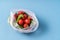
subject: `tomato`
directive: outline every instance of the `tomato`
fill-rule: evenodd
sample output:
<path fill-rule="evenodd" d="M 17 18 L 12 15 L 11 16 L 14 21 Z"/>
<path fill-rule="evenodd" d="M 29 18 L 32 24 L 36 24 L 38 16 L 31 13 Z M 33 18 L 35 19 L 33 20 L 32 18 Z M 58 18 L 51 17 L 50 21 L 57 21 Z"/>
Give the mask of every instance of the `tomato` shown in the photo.
<path fill-rule="evenodd" d="M 14 14 L 14 18 L 17 19 L 17 14 Z"/>
<path fill-rule="evenodd" d="M 23 27 L 26 28 L 28 27 L 28 24 L 24 24 Z"/>
<path fill-rule="evenodd" d="M 27 14 L 24 14 L 24 17 L 27 18 Z"/>
<path fill-rule="evenodd" d="M 30 24 L 30 19 L 25 19 L 25 23 L 27 24 Z"/>
<path fill-rule="evenodd" d="M 26 12 L 22 11 L 18 11 L 18 17 L 20 14 L 24 14 Z"/>
<path fill-rule="evenodd" d="M 23 25 L 23 20 L 21 18 L 18 22 L 19 25 Z"/>
<path fill-rule="evenodd" d="M 25 19 L 29 16 L 26 14 L 22 15 L 24 16 L 23 19 Z"/>

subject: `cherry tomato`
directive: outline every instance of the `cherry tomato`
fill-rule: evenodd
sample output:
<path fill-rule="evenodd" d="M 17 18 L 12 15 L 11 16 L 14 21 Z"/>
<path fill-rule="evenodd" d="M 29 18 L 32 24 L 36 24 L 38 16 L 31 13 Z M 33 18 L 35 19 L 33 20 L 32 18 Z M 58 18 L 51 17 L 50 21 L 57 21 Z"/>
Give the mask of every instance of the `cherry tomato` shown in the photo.
<path fill-rule="evenodd" d="M 20 14 L 24 14 L 24 11 L 18 11 L 18 17 Z"/>
<path fill-rule="evenodd" d="M 28 27 L 28 24 L 24 24 L 23 27 L 26 28 Z"/>
<path fill-rule="evenodd" d="M 27 24 L 30 24 L 30 19 L 25 19 L 25 23 Z"/>
<path fill-rule="evenodd" d="M 22 15 L 24 16 L 23 19 L 26 19 L 28 17 L 27 14 Z"/>
<path fill-rule="evenodd" d="M 24 14 L 24 17 L 27 18 L 27 14 Z"/>
<path fill-rule="evenodd" d="M 14 18 L 17 19 L 17 14 L 14 14 Z"/>
<path fill-rule="evenodd" d="M 23 25 L 23 20 L 21 18 L 18 22 L 19 25 Z"/>

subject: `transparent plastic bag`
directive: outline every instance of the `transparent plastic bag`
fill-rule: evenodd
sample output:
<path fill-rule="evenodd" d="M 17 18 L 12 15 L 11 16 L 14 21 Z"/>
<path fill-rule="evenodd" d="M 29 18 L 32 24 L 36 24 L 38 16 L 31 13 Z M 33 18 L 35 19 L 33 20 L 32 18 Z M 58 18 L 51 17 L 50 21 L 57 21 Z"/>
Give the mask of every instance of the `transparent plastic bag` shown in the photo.
<path fill-rule="evenodd" d="M 25 9 L 22 9 L 18 10 L 12 10 L 10 13 L 10 15 L 8 19 L 8 23 L 10 24 L 12 28 L 20 32 L 24 33 L 28 33 L 33 32 L 37 30 L 39 24 L 37 19 L 34 13 L 31 11 Z M 28 15 L 32 17 L 33 21 L 30 26 L 31 27 L 27 29 L 27 30 L 19 28 L 17 28 L 18 25 L 15 21 L 13 16 L 15 12 L 16 13 L 18 11 L 23 11 L 27 13 Z M 13 25 L 14 24 L 16 25 Z"/>

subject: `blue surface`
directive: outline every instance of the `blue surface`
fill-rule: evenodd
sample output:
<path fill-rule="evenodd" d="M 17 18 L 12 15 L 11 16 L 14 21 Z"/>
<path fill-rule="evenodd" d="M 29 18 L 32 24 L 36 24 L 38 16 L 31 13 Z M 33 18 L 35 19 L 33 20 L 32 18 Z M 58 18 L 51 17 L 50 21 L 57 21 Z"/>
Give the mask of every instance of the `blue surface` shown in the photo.
<path fill-rule="evenodd" d="M 37 0 L 9 0 L 11 1 L 4 0 L 0 0 L 0 40 L 60 40 L 60 1 L 56 0 L 54 1 L 50 0 L 52 1 L 45 0 L 47 1 L 41 0 L 43 1 Z M 36 15 L 38 19 L 40 24 L 38 30 L 36 32 L 28 34 L 24 34 L 17 32 L 11 28 L 9 24 L 7 22 L 8 17 L 10 13 L 10 10 L 13 9 L 23 9 L 21 8 L 31 10 L 34 12 L 35 12 Z"/>

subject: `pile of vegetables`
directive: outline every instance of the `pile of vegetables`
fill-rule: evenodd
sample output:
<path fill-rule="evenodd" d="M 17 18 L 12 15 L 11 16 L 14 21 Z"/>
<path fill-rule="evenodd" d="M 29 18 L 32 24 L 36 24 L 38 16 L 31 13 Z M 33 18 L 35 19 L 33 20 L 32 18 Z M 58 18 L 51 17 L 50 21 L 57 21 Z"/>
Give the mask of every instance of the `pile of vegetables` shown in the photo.
<path fill-rule="evenodd" d="M 32 22 L 33 19 L 25 12 L 23 11 L 19 11 L 14 14 L 14 19 L 15 17 L 16 21 L 20 28 L 26 28 L 30 26 Z"/>

